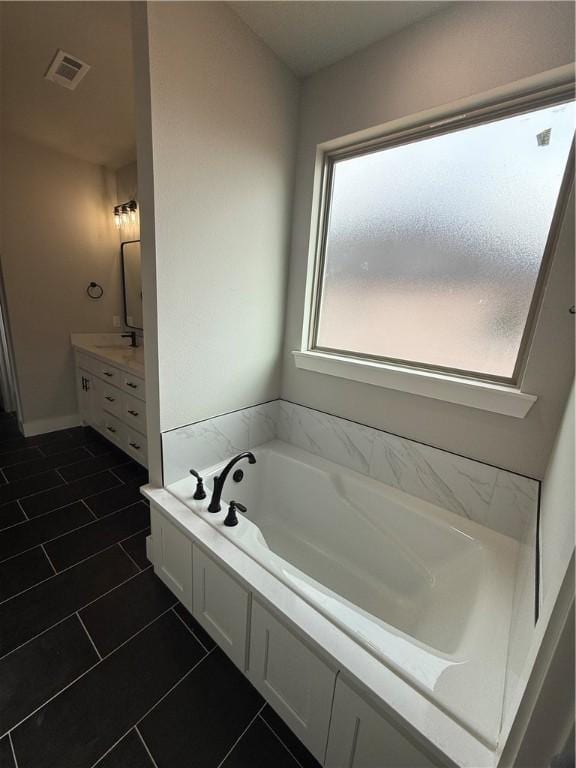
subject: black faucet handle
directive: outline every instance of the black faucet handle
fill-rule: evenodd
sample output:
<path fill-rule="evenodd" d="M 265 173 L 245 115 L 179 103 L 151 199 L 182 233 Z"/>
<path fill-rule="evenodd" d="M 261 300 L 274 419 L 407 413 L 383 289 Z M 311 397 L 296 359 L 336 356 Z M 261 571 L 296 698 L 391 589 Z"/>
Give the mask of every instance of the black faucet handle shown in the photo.
<path fill-rule="evenodd" d="M 196 490 L 193 496 L 193 499 L 198 500 L 202 500 L 206 498 L 206 493 L 203 484 L 203 479 L 197 471 L 193 469 L 189 469 L 189 473 L 197 479 L 197 485 Z"/>
<path fill-rule="evenodd" d="M 243 513 L 247 513 L 247 508 L 242 504 L 235 501 L 231 501 L 229 505 L 228 512 L 226 517 L 224 521 L 224 525 L 231 527 L 236 526 L 238 523 L 236 512 L 238 510 Z"/>

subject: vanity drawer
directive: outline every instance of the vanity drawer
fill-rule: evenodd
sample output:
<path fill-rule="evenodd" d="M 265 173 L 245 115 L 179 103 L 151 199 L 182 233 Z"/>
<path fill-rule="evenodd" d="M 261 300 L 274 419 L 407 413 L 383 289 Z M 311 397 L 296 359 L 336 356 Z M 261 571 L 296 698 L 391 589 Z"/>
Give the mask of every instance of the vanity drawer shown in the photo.
<path fill-rule="evenodd" d="M 121 447 L 124 447 L 126 436 L 127 428 L 119 419 L 112 415 L 105 412 L 103 414 L 102 429 L 105 436 L 109 439 L 117 444 Z"/>
<path fill-rule="evenodd" d="M 125 442 L 123 447 L 129 455 L 145 466 L 147 465 L 147 440 L 146 436 L 125 426 Z"/>
<path fill-rule="evenodd" d="M 101 406 L 103 410 L 120 418 L 122 414 L 122 402 L 124 395 L 120 390 L 113 387 L 104 382 L 100 382 L 101 402 Z"/>
<path fill-rule="evenodd" d="M 122 419 L 128 426 L 142 433 L 146 433 L 146 423 L 145 402 L 125 393 L 124 392 L 122 407 Z"/>
<path fill-rule="evenodd" d="M 124 391 L 140 399 L 145 400 L 145 385 L 144 380 L 136 376 L 122 372 L 120 372 L 120 385 Z"/>
<path fill-rule="evenodd" d="M 119 386 L 121 383 L 121 378 L 122 374 L 121 371 L 110 364 L 98 361 L 96 364 L 98 369 L 94 372 L 104 381 Z"/>

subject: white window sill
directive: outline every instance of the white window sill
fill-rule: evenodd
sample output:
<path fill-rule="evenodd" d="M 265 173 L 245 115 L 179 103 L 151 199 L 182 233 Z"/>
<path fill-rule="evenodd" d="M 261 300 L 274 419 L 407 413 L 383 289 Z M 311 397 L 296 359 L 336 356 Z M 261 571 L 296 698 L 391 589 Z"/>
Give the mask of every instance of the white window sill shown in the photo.
<path fill-rule="evenodd" d="M 536 396 L 525 393 L 515 387 L 469 379 L 364 360 L 357 360 L 330 354 L 308 351 L 294 351 L 295 364 L 298 368 L 391 389 L 519 418 L 524 418 L 536 400 Z"/>

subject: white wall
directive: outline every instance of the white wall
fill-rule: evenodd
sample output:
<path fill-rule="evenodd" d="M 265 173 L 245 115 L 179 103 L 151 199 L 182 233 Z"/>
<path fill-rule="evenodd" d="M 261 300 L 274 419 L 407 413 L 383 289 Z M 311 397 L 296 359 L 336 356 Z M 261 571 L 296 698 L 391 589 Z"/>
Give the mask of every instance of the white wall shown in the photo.
<path fill-rule="evenodd" d="M 133 162 L 121 167 L 116 170 L 116 193 L 118 202 L 125 202 L 129 200 L 138 198 L 138 191 L 137 163 Z"/>
<path fill-rule="evenodd" d="M 542 485 L 540 515 L 541 599 L 543 603 L 555 600 L 574 549 L 576 503 L 575 496 L 575 410 L 574 383 L 572 387 Z"/>
<path fill-rule="evenodd" d="M 6 132 L 2 142 L 2 185 L 0 202 L 2 234 L 2 264 L 22 412 L 21 417 L 28 432 L 59 428 L 78 422 L 73 357 L 70 343 L 70 332 L 113 331 L 112 316 L 121 314 L 120 274 L 118 242 L 112 219 L 112 210 L 115 182 L 113 174 L 101 167 L 66 155 Z M 93 280 L 101 284 L 106 292 L 100 301 L 91 300 L 86 294 L 86 286 Z"/>
<path fill-rule="evenodd" d="M 156 303 L 158 332 L 146 333 L 147 364 L 157 353 L 159 370 L 158 421 L 162 431 L 279 396 L 279 364 L 283 327 L 287 250 L 298 92 L 296 80 L 278 59 L 224 3 L 181 3 L 163 2 L 134 8 L 137 92 L 139 193 L 142 206 L 145 328 L 152 328 L 151 306 Z M 152 162 L 145 168 L 147 141 Z M 148 98 L 144 80 L 150 78 Z M 152 364 L 146 372 L 154 376 Z"/>
<path fill-rule="evenodd" d="M 569 205 L 526 373 L 525 387 L 539 399 L 526 418 L 517 419 L 297 369 L 290 354 L 301 341 L 316 146 L 321 142 L 435 110 L 459 102 L 461 106 L 473 104 L 497 88 L 504 94 L 508 85 L 523 78 L 534 78 L 523 87 L 533 86 L 541 74 L 574 61 L 574 11 L 572 4 L 559 2 L 508 2 L 488 3 L 460 2 L 310 77 L 303 85 L 294 207 L 290 281 L 281 394 L 283 398 L 541 479 L 574 369 L 573 319 L 566 311 L 573 302 L 574 267 L 573 252 L 574 203 Z"/>
<path fill-rule="evenodd" d="M 574 381 L 571 388 L 541 487 L 539 536 L 540 562 L 539 618 L 536 625 L 534 619 L 535 527 L 521 553 L 521 565 L 518 575 L 509 651 L 503 725 L 504 736 L 512 728 L 510 740 L 506 747 L 508 754 L 518 750 L 521 756 L 514 765 L 527 765 L 526 758 L 531 759 L 530 765 L 548 765 L 550 754 L 561 750 L 561 741 L 573 726 L 574 702 L 574 610 L 575 458 L 575 410 Z M 554 653 L 559 655 L 553 664 L 559 667 L 543 689 L 543 680 Z M 568 630 L 561 647 L 556 648 L 557 637 L 570 611 Z M 548 648 L 551 636 L 556 638 Z M 512 763 L 504 760 L 503 766 Z"/>

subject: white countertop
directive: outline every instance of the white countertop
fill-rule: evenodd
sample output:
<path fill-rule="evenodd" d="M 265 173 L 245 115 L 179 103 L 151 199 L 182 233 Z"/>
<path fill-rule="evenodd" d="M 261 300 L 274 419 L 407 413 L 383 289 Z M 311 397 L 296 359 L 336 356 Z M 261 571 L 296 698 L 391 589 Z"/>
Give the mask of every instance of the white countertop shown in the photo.
<path fill-rule="evenodd" d="M 134 348 L 130 346 L 130 339 L 122 337 L 122 334 L 82 334 L 71 334 L 71 343 L 75 350 L 91 355 L 101 360 L 112 364 L 128 372 L 144 377 L 144 345 Z"/>

